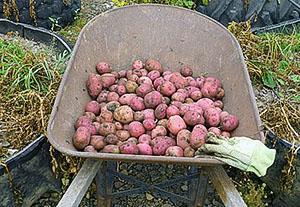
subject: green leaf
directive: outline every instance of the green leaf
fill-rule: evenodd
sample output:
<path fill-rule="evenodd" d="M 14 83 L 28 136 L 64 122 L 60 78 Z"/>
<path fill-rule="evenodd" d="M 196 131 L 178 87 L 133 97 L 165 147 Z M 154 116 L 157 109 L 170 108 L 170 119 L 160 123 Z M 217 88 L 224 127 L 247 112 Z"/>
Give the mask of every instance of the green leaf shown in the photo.
<path fill-rule="evenodd" d="M 276 86 L 276 74 L 275 74 L 270 71 L 268 71 L 264 73 L 262 77 L 262 81 L 264 85 L 270 88 L 274 89 Z"/>
<path fill-rule="evenodd" d="M 283 61 L 280 61 L 278 69 L 280 72 L 285 72 L 289 65 L 290 64 L 286 61 L 282 60 Z"/>
<path fill-rule="evenodd" d="M 299 95 L 295 95 L 291 98 L 296 101 L 300 101 L 300 94 Z"/>
<path fill-rule="evenodd" d="M 296 83 L 300 83 L 300 75 L 290 75 L 290 79 L 294 82 Z"/>
<path fill-rule="evenodd" d="M 283 80 L 279 78 L 277 80 L 279 84 L 283 86 L 283 84 L 284 86 L 286 82 Z"/>

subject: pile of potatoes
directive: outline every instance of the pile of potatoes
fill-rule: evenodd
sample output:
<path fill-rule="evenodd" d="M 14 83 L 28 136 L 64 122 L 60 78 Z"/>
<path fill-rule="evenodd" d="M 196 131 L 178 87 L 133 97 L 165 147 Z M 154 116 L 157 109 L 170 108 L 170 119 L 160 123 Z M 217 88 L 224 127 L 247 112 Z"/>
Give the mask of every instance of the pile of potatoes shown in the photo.
<path fill-rule="evenodd" d="M 230 133 L 239 125 L 238 117 L 222 110 L 223 106 L 222 99 L 225 93 L 220 80 L 216 77 L 204 76 L 193 77 L 193 71 L 189 66 L 184 66 L 177 72 L 165 71 L 159 61 L 149 58 L 145 63 L 140 60 L 134 61 L 130 70 L 113 71 L 108 63 L 101 62 L 96 65 L 96 70 L 98 74 L 94 73 L 89 74 L 86 86 L 92 100 L 85 105 L 85 112 L 75 123 L 76 132 L 73 138 L 73 143 L 76 149 L 90 152 L 153 155 L 161 155 L 181 157 L 193 157 L 196 150 L 205 143 L 206 134 L 210 132 L 230 138 Z"/>

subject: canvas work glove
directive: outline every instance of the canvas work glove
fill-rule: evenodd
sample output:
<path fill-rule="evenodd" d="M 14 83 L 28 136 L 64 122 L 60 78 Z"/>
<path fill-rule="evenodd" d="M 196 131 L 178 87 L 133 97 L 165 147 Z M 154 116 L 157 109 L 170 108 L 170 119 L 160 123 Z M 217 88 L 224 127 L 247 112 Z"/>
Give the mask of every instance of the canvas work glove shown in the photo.
<path fill-rule="evenodd" d="M 212 153 L 216 156 L 216 158 L 232 166 L 245 171 L 249 171 L 254 173 L 258 176 L 264 176 L 267 170 L 273 163 L 275 159 L 276 150 L 267 148 L 262 142 L 258 140 L 254 140 L 246 137 L 238 137 L 226 138 L 221 136 L 217 136 L 213 133 L 209 132 L 206 139 L 206 144 L 199 148 L 197 152 Z"/>

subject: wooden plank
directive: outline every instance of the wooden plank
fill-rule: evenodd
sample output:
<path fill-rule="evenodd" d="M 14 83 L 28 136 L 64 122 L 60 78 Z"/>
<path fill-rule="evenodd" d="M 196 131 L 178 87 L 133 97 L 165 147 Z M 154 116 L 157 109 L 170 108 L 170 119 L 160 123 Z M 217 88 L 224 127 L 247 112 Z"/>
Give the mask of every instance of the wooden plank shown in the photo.
<path fill-rule="evenodd" d="M 218 166 L 214 167 L 206 167 L 207 172 L 211 180 L 214 187 L 218 193 L 225 206 L 226 207 L 248 207 L 245 203 L 237 190 L 222 166 Z"/>
<path fill-rule="evenodd" d="M 207 191 L 208 179 L 207 172 L 203 169 L 201 167 L 201 173 L 199 179 L 199 181 L 197 189 L 197 195 L 195 201 L 195 207 L 204 207 L 206 196 L 207 198 Z"/>
<path fill-rule="evenodd" d="M 67 207 L 65 206 L 72 207 L 78 207 L 82 199 L 89 187 L 97 173 L 101 165 L 102 161 L 87 159 L 74 179 L 64 195 L 58 204 L 57 207 Z"/>

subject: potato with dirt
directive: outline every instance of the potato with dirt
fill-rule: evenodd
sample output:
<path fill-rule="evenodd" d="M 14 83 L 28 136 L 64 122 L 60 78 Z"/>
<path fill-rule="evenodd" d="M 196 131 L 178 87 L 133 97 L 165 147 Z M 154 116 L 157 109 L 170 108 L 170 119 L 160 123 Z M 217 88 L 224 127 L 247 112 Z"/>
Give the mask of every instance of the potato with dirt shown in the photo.
<path fill-rule="evenodd" d="M 160 85 L 159 89 L 160 93 L 165 96 L 170 96 L 174 93 L 176 92 L 176 88 L 173 83 L 172 83 L 169 81 L 165 81 Z"/>
<path fill-rule="evenodd" d="M 186 129 L 183 129 L 179 131 L 177 135 L 176 140 L 177 146 L 182 147 L 180 148 L 184 149 L 190 146 L 189 142 L 191 134 L 191 132 L 190 131 Z"/>
<path fill-rule="evenodd" d="M 130 102 L 129 105 L 134 111 L 140 111 L 145 109 L 145 106 L 143 98 L 139 97 L 133 97 Z"/>
<path fill-rule="evenodd" d="M 98 102 L 96 101 L 91 101 L 87 103 L 85 107 L 85 112 L 91 112 L 95 114 L 96 115 L 98 115 L 100 112 L 100 106 Z"/>
<path fill-rule="evenodd" d="M 103 136 L 106 136 L 110 134 L 115 134 L 116 130 L 116 127 L 114 123 L 113 123 L 103 122 L 105 123 L 100 123 L 100 128 L 98 133 Z"/>
<path fill-rule="evenodd" d="M 187 127 L 185 122 L 184 121 L 179 115 L 174 115 L 176 116 L 171 116 L 168 121 L 168 129 L 172 134 L 177 135 L 177 133 L 181 130 L 186 128 Z"/>
<path fill-rule="evenodd" d="M 220 123 L 220 113 L 219 108 L 215 108 L 215 107 L 213 108 L 207 108 L 204 112 L 204 116 L 206 124 L 211 127 L 217 127 Z"/>
<path fill-rule="evenodd" d="M 163 73 L 163 68 L 160 62 L 156 60 L 152 59 L 148 59 L 145 63 L 145 69 L 149 72 L 155 70 L 153 71 L 158 71 L 159 73 Z"/>
<path fill-rule="evenodd" d="M 192 132 L 190 138 L 189 142 L 191 147 L 196 150 L 204 144 L 205 144 L 205 139 L 206 135 L 208 132 L 205 126 L 200 124 L 194 127 Z"/>
<path fill-rule="evenodd" d="M 91 134 L 89 129 L 85 127 L 81 126 L 76 131 L 74 136 L 73 137 L 73 143 L 74 147 L 78 150 L 82 150 L 87 146 L 89 145 L 90 141 Z"/>
<path fill-rule="evenodd" d="M 105 62 L 99 62 L 96 66 L 96 68 L 97 72 L 101 75 L 103 74 L 112 72 L 111 68 L 109 64 Z"/>
<path fill-rule="evenodd" d="M 222 130 L 230 132 L 237 128 L 239 124 L 239 120 L 238 120 L 237 116 L 229 114 L 230 115 L 225 116 L 222 120 L 220 125 L 221 125 Z"/>
<path fill-rule="evenodd" d="M 134 142 L 129 142 L 127 141 L 120 145 L 120 148 L 119 146 L 121 154 L 137 154 L 139 153 L 139 149 L 136 144 L 132 143 Z"/>
<path fill-rule="evenodd" d="M 135 93 L 136 89 L 138 88 L 138 84 L 136 82 L 129 80 L 125 83 L 126 92 L 127 91 L 129 93 Z"/>
<path fill-rule="evenodd" d="M 145 117 L 143 112 L 141 111 L 138 111 L 134 112 L 134 120 L 137 121 L 142 122 L 144 120 L 144 116 Z"/>
<path fill-rule="evenodd" d="M 184 152 L 182 148 L 178 146 L 172 146 L 168 147 L 165 153 L 166 156 L 178 157 L 182 157 L 184 156 Z"/>
<path fill-rule="evenodd" d="M 100 151 L 103 153 L 108 153 L 119 154 L 120 153 L 119 146 L 115 145 L 107 145 Z"/>
<path fill-rule="evenodd" d="M 115 83 L 116 79 L 114 75 L 109 73 L 104 73 L 106 74 L 101 75 L 101 83 L 102 87 L 107 89 Z"/>
<path fill-rule="evenodd" d="M 152 108 L 152 109 L 159 105 L 161 102 L 162 104 L 162 95 L 157 91 L 153 91 L 151 92 L 146 95 L 145 95 L 144 99 L 144 103 L 147 109 L 148 108 Z"/>
<path fill-rule="evenodd" d="M 90 146 L 91 144 L 96 150 L 100 150 L 104 148 L 107 144 L 104 140 L 104 137 L 99 135 L 95 135 L 91 136 L 90 142 Z"/>
<path fill-rule="evenodd" d="M 134 121 L 129 124 L 129 129 L 128 129 L 131 136 L 137 138 L 143 134 L 145 133 L 145 129 L 142 123 L 141 123 L 137 121 Z"/>
<path fill-rule="evenodd" d="M 137 145 L 139 152 L 139 154 L 144 155 L 151 155 L 153 154 L 152 149 L 150 145 L 145 143 L 141 143 L 137 144 Z"/>
<path fill-rule="evenodd" d="M 151 132 L 151 137 L 154 138 L 158 136 L 165 136 L 167 135 L 167 131 L 165 127 L 161 126 L 156 126 Z"/>
<path fill-rule="evenodd" d="M 126 106 L 121 106 L 114 111 L 113 115 L 114 119 L 123 124 L 126 124 L 131 122 L 132 120 L 133 122 L 133 111 L 130 107 L 125 105 Z"/>
<path fill-rule="evenodd" d="M 121 142 L 128 140 L 129 136 L 130 138 L 130 133 L 126 130 L 117 130 L 116 133 L 117 138 L 118 136 L 118 140 L 123 141 Z"/>
<path fill-rule="evenodd" d="M 101 76 L 96 74 L 91 73 L 88 77 L 88 79 L 86 83 L 86 86 L 89 94 L 92 98 L 96 98 L 102 90 L 102 86 L 103 87 L 101 83 Z"/>
<path fill-rule="evenodd" d="M 90 118 L 86 116 L 82 116 L 78 118 L 75 124 L 75 127 L 76 129 L 82 126 L 84 127 L 88 127 L 88 126 L 92 125 L 92 122 Z"/>
<path fill-rule="evenodd" d="M 158 119 L 162 119 L 166 117 L 167 113 L 167 108 L 168 108 L 167 104 L 163 103 L 162 103 L 160 104 L 156 107 L 156 108 L 154 112 L 156 118 Z"/>
<path fill-rule="evenodd" d="M 147 83 L 142 83 L 136 90 L 136 94 L 141 97 L 145 97 L 145 95 L 146 95 L 152 91 L 153 91 L 152 85 L 151 85 Z"/>
<path fill-rule="evenodd" d="M 152 140 L 151 144 L 153 147 L 153 154 L 156 155 L 165 155 L 166 150 L 170 147 L 176 145 L 175 140 L 169 137 L 163 136 L 158 136 Z"/>

